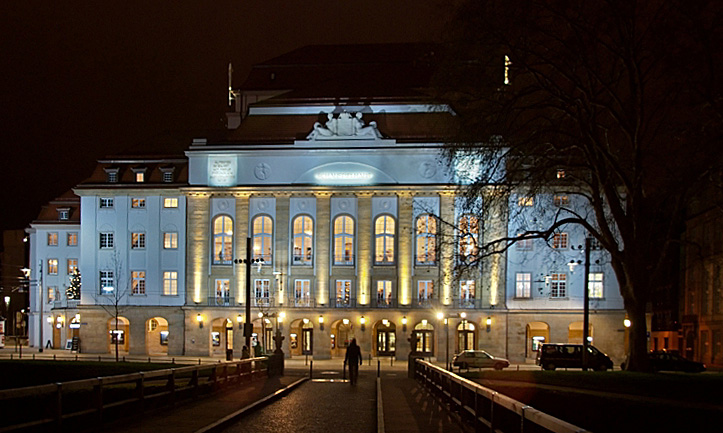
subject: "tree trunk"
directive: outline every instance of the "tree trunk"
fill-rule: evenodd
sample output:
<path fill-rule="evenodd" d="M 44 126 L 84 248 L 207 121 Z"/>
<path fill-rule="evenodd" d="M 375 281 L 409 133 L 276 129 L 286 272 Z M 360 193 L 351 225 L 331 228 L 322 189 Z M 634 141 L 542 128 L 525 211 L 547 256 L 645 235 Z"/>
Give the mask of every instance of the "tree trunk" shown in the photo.
<path fill-rule="evenodd" d="M 119 360 L 119 347 L 118 321 L 118 317 L 116 314 L 115 321 L 115 349 L 115 359 L 117 363 Z"/>
<path fill-rule="evenodd" d="M 648 355 L 648 344 L 646 316 L 646 307 L 644 302 L 637 303 L 635 302 L 626 302 L 626 310 L 631 324 L 629 330 L 629 344 L 625 369 L 629 371 L 649 371 L 650 367 Z"/>

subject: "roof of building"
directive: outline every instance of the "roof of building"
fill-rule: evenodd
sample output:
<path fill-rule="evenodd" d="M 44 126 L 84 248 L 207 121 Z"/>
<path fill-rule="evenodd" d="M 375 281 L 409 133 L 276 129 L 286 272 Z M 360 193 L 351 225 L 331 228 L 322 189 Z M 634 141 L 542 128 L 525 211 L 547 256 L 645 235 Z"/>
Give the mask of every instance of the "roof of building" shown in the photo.
<path fill-rule="evenodd" d="M 187 185 L 188 181 L 188 161 L 181 155 L 162 156 L 158 155 L 146 155 L 144 156 L 132 156 L 110 157 L 99 160 L 92 175 L 77 186 L 81 188 L 91 188 L 95 187 L 110 188 L 170 188 Z M 143 181 L 139 182 L 135 176 L 140 172 L 144 173 Z M 170 181 L 164 181 L 164 175 L 170 171 Z M 115 181 L 109 181 L 109 173 L 115 173 Z"/>
<path fill-rule="evenodd" d="M 68 190 L 56 199 L 52 200 L 47 204 L 41 207 L 41 210 L 36 219 L 31 222 L 31 224 L 63 224 L 76 225 L 80 223 L 80 199 L 72 190 Z M 67 211 L 67 214 L 61 214 L 61 211 Z"/>

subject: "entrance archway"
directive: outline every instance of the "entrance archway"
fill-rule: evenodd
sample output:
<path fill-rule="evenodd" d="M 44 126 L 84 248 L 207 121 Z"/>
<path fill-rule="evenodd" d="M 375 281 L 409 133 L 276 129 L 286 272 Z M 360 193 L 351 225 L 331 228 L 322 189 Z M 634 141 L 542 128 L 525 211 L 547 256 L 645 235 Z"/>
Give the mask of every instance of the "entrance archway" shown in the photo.
<path fill-rule="evenodd" d="M 218 318 L 213 320 L 211 330 L 211 356 L 226 356 L 226 350 L 233 350 L 233 323 L 231 319 L 227 318 Z"/>
<path fill-rule="evenodd" d="M 346 349 L 354 336 L 353 327 L 350 319 L 345 318 L 334 322 L 331 327 L 331 353 L 333 357 L 344 357 Z"/>
<path fill-rule="evenodd" d="M 571 323 L 568 328 L 568 343 L 578 344 L 582 344 L 583 340 L 584 322 L 580 321 Z M 593 331 L 593 327 L 591 323 L 588 323 L 588 333 L 590 344 L 592 344 Z"/>
<path fill-rule="evenodd" d="M 434 356 L 434 328 L 427 320 L 423 320 L 415 326 L 413 332 L 413 339 L 416 343 L 415 351 L 422 356 Z"/>
<path fill-rule="evenodd" d="M 475 325 L 466 320 L 464 320 L 458 325 L 457 330 L 457 349 L 456 353 L 459 353 L 465 350 L 475 350 L 477 346 L 476 341 L 477 343 L 477 329 Z"/>
<path fill-rule="evenodd" d="M 535 358 L 538 351 L 542 343 L 550 342 L 549 333 L 550 335 L 549 325 L 544 322 L 529 322 L 526 327 L 526 333 L 525 356 L 527 358 Z"/>
<path fill-rule="evenodd" d="M 115 353 L 117 343 L 119 353 L 127 354 L 129 350 L 129 320 L 119 315 L 118 317 L 109 319 L 107 323 L 109 339 L 109 353 Z"/>
<path fill-rule="evenodd" d="M 150 319 L 146 323 L 146 353 L 149 355 L 168 355 L 168 338 L 169 334 L 168 327 L 168 321 L 162 317 L 155 317 Z"/>
<path fill-rule="evenodd" d="M 289 349 L 291 356 L 313 355 L 313 322 L 307 318 L 302 319 L 298 319 L 291 322 L 289 328 Z"/>
<path fill-rule="evenodd" d="M 374 332 L 376 336 L 375 353 L 376 356 L 395 356 L 396 352 L 396 325 L 385 318 L 374 325 Z"/>

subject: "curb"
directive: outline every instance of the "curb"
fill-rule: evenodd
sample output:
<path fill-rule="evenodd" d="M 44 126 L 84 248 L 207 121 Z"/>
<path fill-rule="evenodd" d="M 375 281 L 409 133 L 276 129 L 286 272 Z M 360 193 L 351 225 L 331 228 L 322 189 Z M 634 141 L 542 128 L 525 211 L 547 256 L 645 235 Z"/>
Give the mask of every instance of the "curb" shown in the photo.
<path fill-rule="evenodd" d="M 288 393 L 301 384 L 308 380 L 308 378 L 304 377 L 291 384 L 284 388 L 280 389 L 273 393 L 255 402 L 248 405 L 241 409 L 226 416 L 211 424 L 196 431 L 195 433 L 210 433 L 218 431 L 226 427 L 250 411 L 269 403 L 278 398 Z"/>

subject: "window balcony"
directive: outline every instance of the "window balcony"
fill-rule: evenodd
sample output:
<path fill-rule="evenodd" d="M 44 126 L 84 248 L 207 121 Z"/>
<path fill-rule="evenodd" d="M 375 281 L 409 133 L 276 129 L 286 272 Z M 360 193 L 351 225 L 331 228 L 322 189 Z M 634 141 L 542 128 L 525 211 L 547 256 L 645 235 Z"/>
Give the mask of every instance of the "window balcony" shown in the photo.
<path fill-rule="evenodd" d="M 418 298 L 413 300 L 413 306 L 416 308 L 432 308 L 433 306 L 433 300 L 429 298 Z"/>
<path fill-rule="evenodd" d="M 252 300 L 252 305 L 258 307 L 271 307 L 276 306 L 274 299 L 274 297 L 270 297 L 270 296 L 265 297 L 261 296 L 263 297 L 253 297 Z"/>
<path fill-rule="evenodd" d="M 292 261 L 292 265 L 303 266 L 311 266 L 313 263 L 313 256 L 310 254 L 303 254 L 299 255 L 295 254 L 294 253 Z"/>
<path fill-rule="evenodd" d="M 287 307 L 296 308 L 314 308 L 316 305 L 315 299 L 311 296 L 303 296 L 299 297 L 293 296 L 289 296 L 287 304 Z"/>
<path fill-rule="evenodd" d="M 233 297 L 220 295 L 222 296 L 208 297 L 208 306 L 224 306 L 226 307 L 235 305 L 234 300 L 236 299 Z"/>
<path fill-rule="evenodd" d="M 481 300 L 473 298 L 455 298 L 452 305 L 454 308 L 465 309 L 477 309 L 481 308 Z"/>
<path fill-rule="evenodd" d="M 356 300 L 351 298 L 347 299 L 339 298 L 334 298 L 330 299 L 330 306 L 337 308 L 355 308 L 356 306 Z"/>
<path fill-rule="evenodd" d="M 372 299 L 372 308 L 396 308 L 398 302 L 396 298 L 390 297 L 377 297 Z"/>

